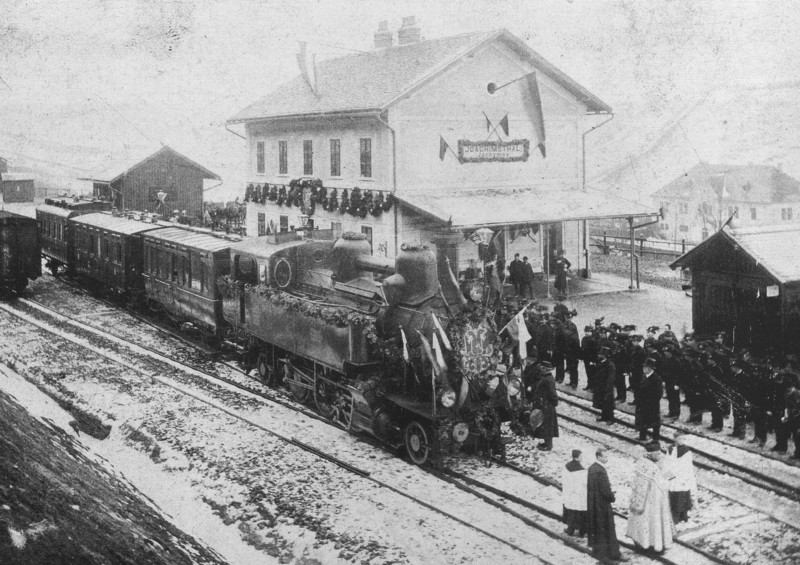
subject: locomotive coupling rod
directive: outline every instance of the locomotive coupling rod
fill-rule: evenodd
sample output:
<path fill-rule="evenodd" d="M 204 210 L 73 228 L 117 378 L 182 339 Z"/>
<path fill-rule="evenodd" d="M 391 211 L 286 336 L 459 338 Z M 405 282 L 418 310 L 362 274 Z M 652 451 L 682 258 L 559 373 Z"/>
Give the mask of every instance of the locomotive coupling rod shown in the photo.
<path fill-rule="evenodd" d="M 349 471 L 366 478 L 370 476 L 370 472 L 360 469 L 315 448 L 305 443 L 300 441 L 295 438 L 291 438 L 291 443 L 303 449 L 329 461 Z"/>

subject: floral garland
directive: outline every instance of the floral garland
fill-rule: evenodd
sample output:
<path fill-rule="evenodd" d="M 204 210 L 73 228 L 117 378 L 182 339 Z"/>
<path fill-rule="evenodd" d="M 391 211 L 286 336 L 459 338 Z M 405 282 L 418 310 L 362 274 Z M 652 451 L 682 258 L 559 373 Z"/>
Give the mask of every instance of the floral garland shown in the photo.
<path fill-rule="evenodd" d="M 343 189 L 340 199 L 337 188 L 325 188 L 320 179 L 292 179 L 288 185 L 255 184 L 251 183 L 247 185 L 244 201 L 263 204 L 268 200 L 276 203 L 280 206 L 297 207 L 305 214 L 313 217 L 318 203 L 324 210 L 330 212 L 337 211 L 341 214 L 348 213 L 353 216 L 363 218 L 370 214 L 378 218 L 382 213 L 390 211 L 395 201 L 395 196 L 391 193 L 368 189 L 363 191 L 358 187 L 354 187 L 348 195 L 348 189 Z M 309 189 L 311 197 L 308 204 L 303 200 L 304 189 Z"/>
<path fill-rule="evenodd" d="M 393 363 L 402 358 L 402 353 L 397 343 L 393 340 L 384 339 L 378 335 L 374 316 L 361 313 L 348 308 L 320 304 L 291 294 L 282 290 L 262 284 L 253 285 L 240 283 L 234 280 L 229 274 L 217 279 L 218 288 L 224 297 L 233 298 L 241 291 L 249 292 L 264 298 L 273 304 L 283 309 L 298 312 L 307 317 L 320 320 L 335 327 L 355 327 L 361 330 L 372 347 L 373 352 L 385 362 Z"/>

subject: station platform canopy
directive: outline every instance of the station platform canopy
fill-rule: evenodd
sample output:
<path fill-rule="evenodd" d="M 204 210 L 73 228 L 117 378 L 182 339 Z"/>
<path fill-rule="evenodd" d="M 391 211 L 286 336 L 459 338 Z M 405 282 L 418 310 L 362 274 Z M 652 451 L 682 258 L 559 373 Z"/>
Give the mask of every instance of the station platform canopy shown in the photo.
<path fill-rule="evenodd" d="M 439 221 L 453 228 L 499 227 L 526 224 L 544 224 L 580 220 L 594 220 L 616 218 L 644 218 L 658 215 L 659 210 L 596 189 L 582 190 L 539 191 L 532 189 L 507 189 L 499 188 L 439 193 L 433 192 L 396 193 L 396 198 L 403 204 L 423 215 Z"/>

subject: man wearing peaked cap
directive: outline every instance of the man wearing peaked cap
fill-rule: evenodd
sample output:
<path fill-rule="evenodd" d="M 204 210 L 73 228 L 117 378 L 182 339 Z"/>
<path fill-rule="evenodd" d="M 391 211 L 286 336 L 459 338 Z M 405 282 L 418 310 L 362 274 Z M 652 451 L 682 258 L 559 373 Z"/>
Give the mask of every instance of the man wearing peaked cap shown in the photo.
<path fill-rule="evenodd" d="M 647 358 L 643 364 L 643 380 L 638 390 L 635 417 L 635 424 L 639 431 L 639 440 L 644 442 L 648 439 L 647 434 L 648 430 L 652 430 L 652 440 L 657 443 L 660 439 L 660 426 L 661 422 L 660 403 L 663 393 L 663 384 L 660 377 L 655 371 L 657 362 L 654 358 Z"/>
<path fill-rule="evenodd" d="M 545 452 L 551 450 L 553 438 L 559 436 L 556 408 L 558 404 L 558 399 L 555 382 L 553 375 L 554 368 L 549 362 L 543 361 L 539 367 L 541 376 L 536 383 L 531 397 L 534 408 L 542 411 L 543 417 L 543 422 L 536 430 L 534 435 L 542 440 L 537 447 Z"/>
<path fill-rule="evenodd" d="M 595 385 L 593 391 L 593 407 L 601 409 L 601 414 L 596 421 L 604 421 L 610 424 L 614 422 L 615 396 L 616 367 L 611 357 L 610 349 L 605 346 L 600 346 L 598 354 L 598 362 L 595 371 Z"/>
<path fill-rule="evenodd" d="M 581 340 L 580 347 L 580 357 L 583 361 L 584 366 L 587 377 L 587 383 L 584 390 L 591 390 L 595 387 L 594 379 L 594 375 L 597 362 L 597 355 L 599 348 L 599 343 L 597 338 L 594 334 L 594 327 L 587 325 L 584 329 L 584 336 Z"/>

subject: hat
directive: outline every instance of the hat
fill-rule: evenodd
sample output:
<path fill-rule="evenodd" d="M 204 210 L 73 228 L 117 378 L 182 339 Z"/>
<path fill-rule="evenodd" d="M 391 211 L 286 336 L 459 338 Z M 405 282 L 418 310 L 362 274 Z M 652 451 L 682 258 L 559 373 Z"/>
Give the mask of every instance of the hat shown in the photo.
<path fill-rule="evenodd" d="M 623 332 L 624 331 L 626 331 L 628 332 L 637 330 L 635 325 L 626 325 L 621 328 Z"/>
<path fill-rule="evenodd" d="M 656 333 L 659 331 L 659 327 L 657 326 L 651 326 L 647 328 L 647 332 L 650 333 Z"/>
<path fill-rule="evenodd" d="M 572 455 L 573 459 L 576 458 L 578 458 L 581 454 L 582 453 L 581 451 L 577 449 L 573 449 L 572 451 Z"/>
<path fill-rule="evenodd" d="M 635 342 L 640 342 L 644 341 L 644 337 L 638 334 L 635 334 L 630 336 L 630 339 Z"/>
<path fill-rule="evenodd" d="M 660 451 L 661 447 L 659 442 L 654 441 L 645 445 L 645 448 L 648 453 Z"/>
<path fill-rule="evenodd" d="M 596 319 L 594 321 L 594 325 L 597 326 L 601 326 L 604 319 L 604 317 L 600 317 L 602 318 Z"/>
<path fill-rule="evenodd" d="M 601 346 L 598 351 L 598 355 L 604 355 L 606 356 L 610 355 L 610 348 L 606 346 Z"/>
<path fill-rule="evenodd" d="M 618 324 L 614 322 L 613 322 L 607 327 L 611 330 L 617 330 L 621 328 L 622 327 Z"/>
<path fill-rule="evenodd" d="M 595 329 L 592 326 L 586 325 L 584 329 L 585 332 L 591 332 Z"/>
<path fill-rule="evenodd" d="M 554 370 L 555 369 L 551 363 L 547 361 L 542 361 L 539 365 L 539 370 L 541 374 L 548 374 Z"/>
<path fill-rule="evenodd" d="M 687 332 L 684 336 L 683 340 L 695 340 L 695 337 L 694 332 Z"/>
<path fill-rule="evenodd" d="M 648 367 L 655 368 L 657 363 L 655 358 L 649 357 L 644 361 L 643 365 Z"/>

